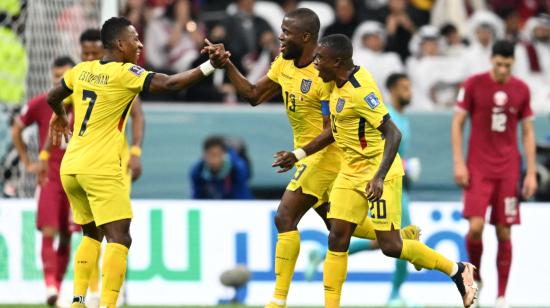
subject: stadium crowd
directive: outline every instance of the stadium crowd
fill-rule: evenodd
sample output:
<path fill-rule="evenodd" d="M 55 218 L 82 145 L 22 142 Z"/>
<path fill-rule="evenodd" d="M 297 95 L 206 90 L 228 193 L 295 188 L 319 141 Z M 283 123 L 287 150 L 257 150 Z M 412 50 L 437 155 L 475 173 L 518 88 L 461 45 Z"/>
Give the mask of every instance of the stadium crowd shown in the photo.
<path fill-rule="evenodd" d="M 320 12 L 322 35 L 342 33 L 353 39 L 356 63 L 370 69 L 380 85 L 391 73 L 407 72 L 411 77 L 415 95 L 410 109 L 424 111 L 448 109 L 453 106 L 459 86 L 466 76 L 489 69 L 490 48 L 495 40 L 504 38 L 517 42 L 515 74 L 528 82 L 532 92 L 532 105 L 535 112 L 550 112 L 547 102 L 550 95 L 550 65 L 550 1 L 500 1 L 480 0 L 450 1 L 392 0 L 360 1 L 348 0 L 299 2 L 291 0 L 273 2 L 248 0 L 229 1 L 151 0 L 128 0 L 122 10 L 123 14 L 139 27 L 145 47 L 141 64 L 148 68 L 168 72 L 182 71 L 201 63 L 206 59 L 198 53 L 206 36 L 213 42 L 223 42 L 232 53 L 235 64 L 252 82 L 266 73 L 272 60 L 278 55 L 279 24 L 284 13 L 304 5 Z M 188 93 L 161 97 L 168 100 L 234 103 L 239 100 L 223 72 L 219 72 Z"/>
<path fill-rule="evenodd" d="M 537 114 L 549 112 L 550 80 L 550 1 L 546 0 L 366 0 L 305 1 L 287 0 L 262 1 L 248 0 L 128 0 L 121 2 L 120 13 L 134 23 L 144 45 L 138 64 L 152 70 L 169 73 L 183 71 L 205 61 L 207 56 L 200 54 L 204 38 L 223 43 L 232 54 L 233 61 L 249 80 L 255 81 L 266 73 L 271 63 L 279 52 L 280 21 L 286 12 L 305 6 L 317 11 L 321 19 L 321 36 L 340 32 L 352 38 L 355 50 L 354 59 L 357 64 L 366 66 L 375 77 L 378 84 L 382 84 L 391 73 L 406 73 L 410 75 L 415 95 L 410 110 L 428 111 L 450 109 L 453 105 L 461 83 L 468 75 L 489 69 L 490 47 L 495 40 L 504 38 L 516 42 L 516 62 L 513 73 L 527 81 L 532 93 L 532 107 Z M 231 103 L 243 102 L 222 70 L 214 74 L 189 91 L 165 95 L 147 95 L 143 100 L 156 101 L 220 102 Z M 68 16 L 78 17 L 82 9 L 71 7 L 60 14 L 57 27 L 64 27 Z M 64 42 L 64 46 L 74 44 L 74 50 L 78 50 L 77 36 L 85 29 L 76 28 L 73 39 Z M 13 87 L 14 91 L 24 92 L 20 87 Z M 100 27 L 92 23 L 83 26 Z M 8 11 L 1 16 L 10 16 Z"/>

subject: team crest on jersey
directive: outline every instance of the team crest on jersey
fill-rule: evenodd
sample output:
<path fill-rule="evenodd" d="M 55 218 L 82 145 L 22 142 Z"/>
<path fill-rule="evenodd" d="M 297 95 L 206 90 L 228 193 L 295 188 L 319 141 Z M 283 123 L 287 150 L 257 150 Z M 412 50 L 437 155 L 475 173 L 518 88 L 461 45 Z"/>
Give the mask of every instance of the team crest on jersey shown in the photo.
<path fill-rule="evenodd" d="M 364 97 L 364 101 L 369 105 L 371 109 L 374 109 L 381 103 L 374 92 L 371 92 L 370 94 Z"/>
<path fill-rule="evenodd" d="M 129 70 L 131 72 L 135 75 L 139 77 L 145 70 L 145 69 L 137 65 L 133 65 Z"/>
<path fill-rule="evenodd" d="M 336 112 L 339 113 L 343 110 L 345 104 L 345 100 L 343 98 L 339 98 L 336 105 Z"/>
<path fill-rule="evenodd" d="M 312 84 L 312 80 L 306 79 L 302 79 L 301 85 L 300 90 L 301 88 L 301 92 L 305 94 L 309 92 L 310 89 Z"/>
<path fill-rule="evenodd" d="M 495 105 L 499 106 L 503 106 L 507 103 L 508 99 L 508 95 L 503 91 L 498 91 L 494 93 L 493 98 Z"/>

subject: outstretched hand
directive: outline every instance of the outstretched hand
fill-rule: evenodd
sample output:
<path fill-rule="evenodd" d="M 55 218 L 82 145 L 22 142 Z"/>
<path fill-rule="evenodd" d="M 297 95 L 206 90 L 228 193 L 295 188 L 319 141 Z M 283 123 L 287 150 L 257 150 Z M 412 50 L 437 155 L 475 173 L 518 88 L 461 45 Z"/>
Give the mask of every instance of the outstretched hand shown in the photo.
<path fill-rule="evenodd" d="M 275 161 L 272 163 L 272 167 L 277 167 L 281 168 L 276 172 L 278 173 L 282 173 L 286 172 L 294 167 L 295 164 L 298 160 L 295 155 L 294 153 L 286 151 L 280 151 L 274 154 Z"/>
<path fill-rule="evenodd" d="M 225 51 L 224 45 L 220 43 L 216 44 L 211 43 L 208 39 L 205 39 L 206 46 L 201 50 L 201 54 L 208 54 L 210 60 L 213 66 L 217 68 L 224 67 L 231 55 L 230 51 Z"/>

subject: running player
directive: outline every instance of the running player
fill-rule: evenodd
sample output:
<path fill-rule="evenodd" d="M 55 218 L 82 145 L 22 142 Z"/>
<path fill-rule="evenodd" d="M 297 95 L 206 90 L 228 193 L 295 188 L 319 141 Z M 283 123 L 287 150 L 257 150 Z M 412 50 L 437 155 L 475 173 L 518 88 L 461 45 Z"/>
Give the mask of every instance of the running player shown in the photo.
<path fill-rule="evenodd" d="M 62 186 L 59 172 L 64 150 L 59 147 L 53 147 L 50 151 L 42 150 L 39 155 L 39 162 L 31 163 L 27 154 L 27 149 L 22 137 L 23 130 L 30 125 L 38 124 L 39 149 L 43 149 L 48 135 L 49 121 L 53 114 L 46 101 L 46 92 L 31 99 L 28 104 L 24 107 L 21 115 L 15 119 L 12 129 L 12 139 L 19 156 L 27 171 L 36 173 L 38 178 L 37 192 L 38 196 L 38 205 L 36 217 L 36 224 L 42 235 L 41 255 L 47 295 L 47 304 L 51 306 L 56 304 L 63 278 L 69 261 L 71 233 L 70 214 L 70 205 Z M 64 56 L 55 59 L 51 69 L 53 85 L 59 86 L 64 73 L 75 65 L 70 57 Z M 53 244 L 57 236 L 57 247 Z"/>
<path fill-rule="evenodd" d="M 357 225 L 363 222 L 369 211 L 380 248 L 385 255 L 406 260 L 421 268 L 436 269 L 450 276 L 457 286 L 462 297 L 464 306 L 469 307 L 474 301 L 477 288 L 473 279 L 474 266 L 468 263 L 455 263 L 420 242 L 401 238 L 399 231 L 401 224 L 401 198 L 403 169 L 400 157 L 397 153 L 401 138 L 401 134 L 391 119 L 385 106 L 381 99 L 380 93 L 371 75 L 364 68 L 354 65 L 352 58 L 353 52 L 351 41 L 344 35 L 329 35 L 321 40 L 315 54 L 315 64 L 323 81 L 329 82 L 331 127 L 324 130 L 320 136 L 301 149 L 302 154 L 306 157 L 322 149 L 335 141 L 344 154 L 343 164 L 330 194 L 330 209 L 327 216 L 330 220 L 329 249 L 324 265 L 325 308 L 340 307 L 341 290 L 347 274 L 347 262 L 350 239 Z M 274 164 L 287 170 L 302 157 L 295 156 L 295 152 L 280 152 Z"/>
<path fill-rule="evenodd" d="M 537 190 L 535 140 L 529 89 L 524 82 L 511 75 L 514 58 L 514 43 L 504 41 L 494 43 L 491 60 L 492 67 L 489 72 L 474 75 L 467 79 L 459 93 L 456 111 L 453 118 L 452 136 L 455 182 L 464 189 L 464 208 L 463 215 L 469 222 L 469 229 L 465 241 L 470 260 L 478 269 L 474 277 L 476 281 L 481 282 L 479 269 L 483 248 L 482 238 L 487 208 L 492 205 L 490 221 L 495 226 L 498 243 L 497 261 L 498 281 L 496 308 L 508 308 L 505 297 L 512 257 L 511 226 L 520 223 L 519 200 L 520 195 L 528 200 Z M 520 181 L 521 159 L 517 139 L 517 129 L 519 123 L 522 127 L 523 146 L 526 156 L 527 169 L 521 192 L 519 188 Z M 468 149 L 468 157 L 465 163 L 462 152 L 463 126 L 469 116 L 471 120 L 471 132 Z"/>
<path fill-rule="evenodd" d="M 229 56 L 220 45 L 217 53 L 210 60 L 191 70 L 171 76 L 146 71 L 135 64 L 143 47 L 134 28 L 128 20 L 122 17 L 112 17 L 104 23 L 101 30 L 101 37 L 105 52 L 102 60 L 82 62 L 65 74 L 60 85 L 50 91 L 46 99 L 56 114 L 50 121 L 50 132 L 54 145 L 59 144 L 62 138 L 68 140 L 70 131 L 66 113 L 61 103 L 68 96 L 73 95 L 75 114 L 74 134 L 71 138 L 60 169 L 62 184 L 72 206 L 74 222 L 82 226 L 84 236 L 75 254 L 74 269 L 73 307 L 83 307 L 90 275 L 99 255 L 101 237 L 99 230 L 103 232 L 108 242 L 103 259 L 102 272 L 102 288 L 100 300 L 100 307 L 114 307 L 125 275 L 128 250 L 132 241 L 129 230 L 132 214 L 129 195 L 124 180 L 121 154 L 124 143 L 124 131 L 128 112 L 136 95 L 141 91 L 164 92 L 181 90 L 192 85 L 211 73 L 225 62 Z"/>

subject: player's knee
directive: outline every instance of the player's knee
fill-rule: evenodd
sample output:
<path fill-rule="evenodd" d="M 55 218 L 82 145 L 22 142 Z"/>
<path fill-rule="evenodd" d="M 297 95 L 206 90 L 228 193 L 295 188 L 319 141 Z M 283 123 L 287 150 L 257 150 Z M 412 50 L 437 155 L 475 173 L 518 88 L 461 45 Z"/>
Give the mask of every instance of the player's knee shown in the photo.
<path fill-rule="evenodd" d="M 384 255 L 394 258 L 399 258 L 401 254 L 402 248 L 402 242 L 400 241 L 384 241 L 380 242 L 380 240 L 378 243 Z"/>
<path fill-rule="evenodd" d="M 131 235 L 128 233 L 118 233 L 114 234 L 111 234 L 107 236 L 107 241 L 110 243 L 116 243 L 128 247 L 126 248 L 130 248 L 132 241 Z"/>
<path fill-rule="evenodd" d="M 468 235 L 472 240 L 481 240 L 482 238 L 483 231 L 483 227 L 475 226 L 471 226 Z"/>
<path fill-rule="evenodd" d="M 328 242 L 329 244 L 329 249 L 332 251 L 344 252 L 348 250 L 349 248 L 350 241 L 351 235 L 347 234 L 344 230 L 339 230 L 335 228 L 330 231 L 329 236 Z"/>
<path fill-rule="evenodd" d="M 287 214 L 285 214 L 281 212 L 277 212 L 277 213 L 274 219 L 275 220 L 275 224 L 279 233 L 284 232 L 286 232 L 294 230 L 297 228 L 297 223 L 295 223 L 293 219 Z"/>
<path fill-rule="evenodd" d="M 507 226 L 503 226 L 497 225 L 496 229 L 496 233 L 498 241 L 507 241 L 511 240 L 511 228 Z"/>

